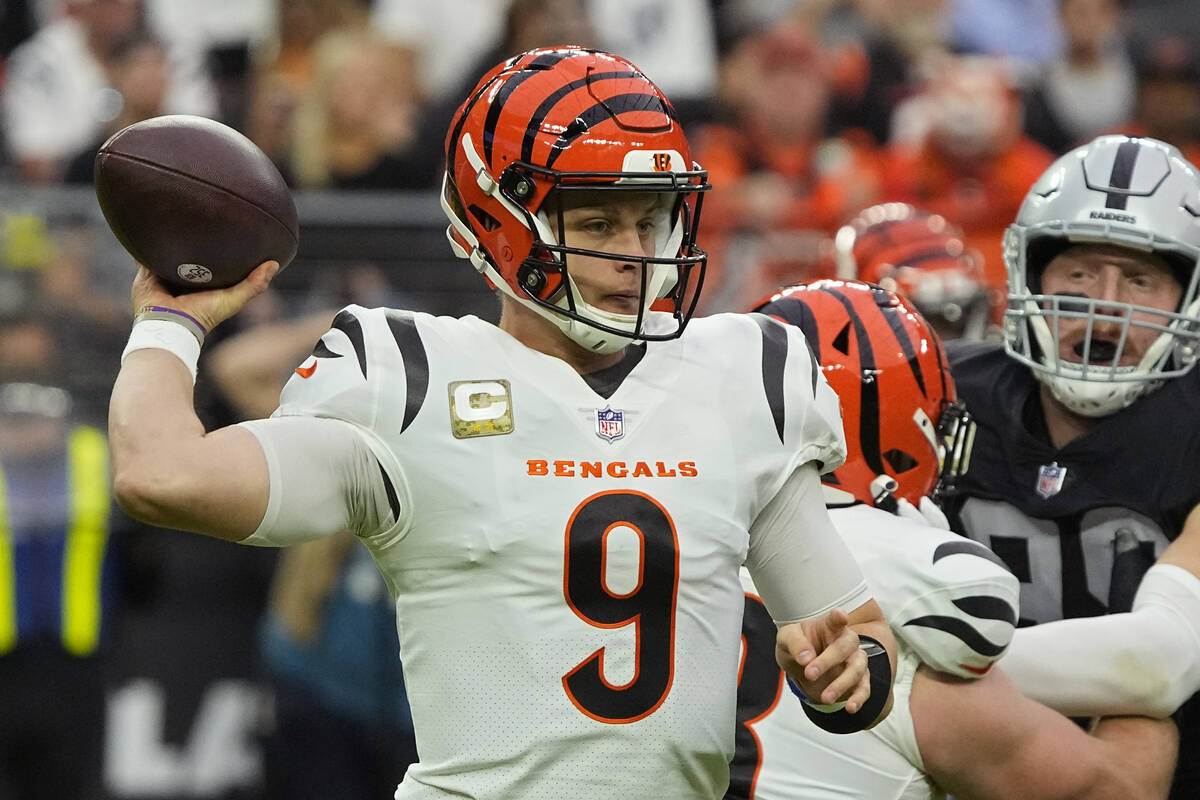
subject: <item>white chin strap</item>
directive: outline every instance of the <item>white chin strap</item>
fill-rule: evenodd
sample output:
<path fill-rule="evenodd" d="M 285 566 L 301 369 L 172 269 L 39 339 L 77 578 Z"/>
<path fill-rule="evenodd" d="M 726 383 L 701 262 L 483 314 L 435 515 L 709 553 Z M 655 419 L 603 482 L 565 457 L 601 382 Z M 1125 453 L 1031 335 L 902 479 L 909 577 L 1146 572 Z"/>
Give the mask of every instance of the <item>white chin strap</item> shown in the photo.
<path fill-rule="evenodd" d="M 1144 394 L 1157 387 L 1161 382 L 1141 382 L 1107 383 L 1072 378 L 1035 371 L 1035 376 L 1048 387 L 1052 396 L 1073 412 L 1082 416 L 1098 418 L 1110 415 L 1127 407 Z"/>
<path fill-rule="evenodd" d="M 615 353 L 637 340 L 637 315 L 606 311 L 584 301 L 578 287 L 567 270 L 566 280 L 575 303 L 575 312 L 582 320 L 559 315 L 524 297 L 517 296 L 505 283 L 503 287 L 509 295 L 554 323 L 567 337 L 589 351 L 600 354 Z M 642 317 L 643 329 L 646 327 L 652 303 L 668 294 L 678 281 L 678 267 L 672 264 L 655 264 L 650 267 L 650 274 L 645 294 Z M 677 220 L 669 234 L 655 244 L 658 255 L 677 252 L 683 235 L 683 225 Z M 536 215 L 539 236 L 548 243 L 557 243 L 548 221 L 542 212 Z M 566 310 L 568 306 L 565 292 L 554 304 Z M 590 322 L 618 330 L 623 333 L 612 333 L 592 326 Z"/>
<path fill-rule="evenodd" d="M 637 315 L 608 312 L 585 302 L 568 271 L 565 276 L 575 303 L 575 313 L 584 319 L 574 319 L 555 312 L 516 292 L 491 264 L 470 227 L 449 204 L 447 197 L 448 176 L 444 176 L 440 204 L 451 223 L 446 235 L 455 254 L 470 261 L 476 270 L 488 277 L 494 285 L 510 297 L 554 324 L 569 338 L 590 352 L 605 354 L 617 352 L 636 340 Z M 513 217 L 528 227 L 525 215 L 500 192 L 498 183 L 487 170 L 468 134 L 464 134 L 463 146 L 467 159 L 476 172 L 477 182 L 482 190 L 500 202 Z M 651 268 L 642 314 L 644 327 L 649 316 L 651 304 L 671 291 L 678 279 L 678 266 L 671 264 L 655 264 Z M 670 232 L 664 231 L 656 242 L 657 257 L 677 253 L 683 238 L 683 223 L 677 215 Z M 533 219 L 535 237 L 551 244 L 558 243 L 544 212 L 538 212 Z M 586 320 L 615 329 L 622 333 L 607 332 L 592 326 Z M 566 310 L 568 306 L 565 294 L 554 304 Z"/>

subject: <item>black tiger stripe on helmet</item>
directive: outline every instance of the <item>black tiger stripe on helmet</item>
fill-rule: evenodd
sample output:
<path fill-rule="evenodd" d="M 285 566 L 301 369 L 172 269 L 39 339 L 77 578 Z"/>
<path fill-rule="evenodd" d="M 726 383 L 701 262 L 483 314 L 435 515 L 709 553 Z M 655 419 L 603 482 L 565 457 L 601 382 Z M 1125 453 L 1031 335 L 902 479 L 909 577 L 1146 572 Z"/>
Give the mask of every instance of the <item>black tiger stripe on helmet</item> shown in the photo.
<path fill-rule="evenodd" d="M 848 455 L 846 463 L 825 480 L 864 503 L 875 502 L 871 483 L 881 475 L 894 478 L 899 487 L 893 494 L 914 503 L 934 492 L 946 476 L 943 466 L 947 446 L 942 433 L 953 429 L 962 412 L 941 344 L 928 324 L 909 302 L 879 286 L 859 281 L 819 280 L 787 288 L 753 309 L 798 326 L 813 349 L 826 378 L 841 400 Z"/>

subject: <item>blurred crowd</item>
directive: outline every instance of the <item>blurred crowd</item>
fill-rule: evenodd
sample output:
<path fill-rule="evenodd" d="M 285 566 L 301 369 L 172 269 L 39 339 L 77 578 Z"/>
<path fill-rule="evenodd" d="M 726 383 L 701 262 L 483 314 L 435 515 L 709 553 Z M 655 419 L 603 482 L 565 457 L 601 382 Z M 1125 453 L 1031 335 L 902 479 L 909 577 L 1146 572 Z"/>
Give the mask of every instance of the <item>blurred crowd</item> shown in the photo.
<path fill-rule="evenodd" d="M 1102 132 L 1142 133 L 1173 143 L 1194 160 L 1200 157 L 1200 26 L 1183 0 L 462 0 L 450 4 L 396 0 L 17 0 L 0 6 L 0 183 L 88 185 L 95 153 L 107 136 L 136 121 L 161 114 L 184 113 L 214 117 L 244 132 L 272 158 L 295 190 L 437 190 L 446 122 L 476 76 L 503 57 L 546 43 L 583 43 L 624 55 L 643 68 L 671 96 L 714 186 L 702 242 L 713 258 L 701 311 L 742 310 L 781 283 L 835 274 L 832 252 L 834 233 L 871 204 L 906 202 L 958 225 L 993 297 L 1003 295 L 1002 233 L 1030 182 L 1058 155 Z"/>
<path fill-rule="evenodd" d="M 126 302 L 130 264 L 92 219 L 46 219 L 5 201 L 14 191 L 91 184 L 94 155 L 109 136 L 133 122 L 164 114 L 197 114 L 226 122 L 261 146 L 297 193 L 416 192 L 435 202 L 444 164 L 444 136 L 455 105 L 488 66 L 531 47 L 567 43 L 595 46 L 631 59 L 670 96 L 712 185 L 698 241 L 711 257 L 699 313 L 746 310 L 781 286 L 816 277 L 865 278 L 909 295 L 946 337 L 991 337 L 1004 306 L 1003 234 L 1031 183 L 1060 154 L 1106 131 L 1152 136 L 1175 145 L 1194 163 L 1200 162 L 1200 18 L 1190 0 L 326 0 L 5 0 L 0 3 L 0 370 L 0 385 L 19 381 L 63 390 L 74 400 L 60 424 L 103 427 L 107 397 L 131 315 Z M 346 739 L 335 717 L 376 738 L 381 726 L 407 748 L 411 730 L 391 674 L 378 681 L 397 718 L 369 718 L 358 710 L 379 705 L 373 687 L 360 681 L 361 696 L 335 696 L 328 717 L 287 701 L 343 684 L 337 643 L 313 616 L 326 600 L 366 626 L 389 625 L 359 551 L 339 541 L 334 552 L 299 554 L 278 569 L 264 631 L 263 657 L 274 674 L 281 715 L 312 736 Z M 363 257 L 331 273 L 311 272 L 305 302 L 288 304 L 269 293 L 216 336 L 197 390 L 207 423 L 217 425 L 269 413 L 283 379 L 343 304 L 409 306 L 410 278 Z M 237 357 L 221 356 L 219 340 L 268 323 L 277 326 Z M 305 752 L 292 747 L 288 775 L 301 775 Z M 299 571 L 304 563 L 320 565 L 319 582 Z"/>
<path fill-rule="evenodd" d="M 214 117 L 246 133 L 273 159 L 295 190 L 435 190 L 441 177 L 445 123 L 477 74 L 507 55 L 548 43 L 582 43 L 622 54 L 641 66 L 672 98 L 714 186 L 702 241 L 713 257 L 703 311 L 742 309 L 779 284 L 833 273 L 831 242 L 836 230 L 873 203 L 908 202 L 962 228 L 966 247 L 977 254 L 990 290 L 1002 294 L 1001 237 L 1027 186 L 1057 155 L 1102 132 L 1138 133 L 1166 140 L 1194 159 L 1200 156 L 1200 27 L 1182 0 L 527 0 L 427 3 L 410 0 L 219 0 L 199 4 L 168 0 L 19 0 L 0 5 L 0 181 L 88 185 L 97 148 L 116 130 L 151 115 L 186 113 Z"/>

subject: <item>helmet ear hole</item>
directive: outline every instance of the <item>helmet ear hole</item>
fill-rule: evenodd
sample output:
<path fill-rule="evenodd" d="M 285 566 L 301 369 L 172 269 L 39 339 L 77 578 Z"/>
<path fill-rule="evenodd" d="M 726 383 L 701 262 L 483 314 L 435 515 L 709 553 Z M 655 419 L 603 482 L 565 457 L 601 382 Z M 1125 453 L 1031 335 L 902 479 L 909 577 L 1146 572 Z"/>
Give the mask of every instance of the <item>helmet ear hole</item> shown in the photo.
<path fill-rule="evenodd" d="M 470 213 L 486 232 L 491 232 L 496 230 L 502 225 L 498 219 L 478 205 L 474 204 L 470 206 Z"/>
<path fill-rule="evenodd" d="M 895 474 L 900 474 L 918 466 L 918 461 L 908 453 L 902 450 L 896 449 L 891 449 L 881 454 Z"/>

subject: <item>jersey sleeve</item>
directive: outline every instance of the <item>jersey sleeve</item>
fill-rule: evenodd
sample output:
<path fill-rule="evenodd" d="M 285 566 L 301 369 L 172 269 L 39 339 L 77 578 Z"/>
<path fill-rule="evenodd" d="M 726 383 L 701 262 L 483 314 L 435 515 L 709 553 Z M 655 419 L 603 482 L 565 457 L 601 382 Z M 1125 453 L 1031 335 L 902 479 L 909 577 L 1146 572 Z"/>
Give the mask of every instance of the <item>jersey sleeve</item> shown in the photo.
<path fill-rule="evenodd" d="M 851 612 L 872 598 L 859 565 L 831 521 L 823 503 L 819 476 L 812 464 L 805 464 L 796 470 L 752 525 L 746 567 L 767 609 L 778 626 L 824 615 L 836 607 Z"/>
<path fill-rule="evenodd" d="M 986 547 L 957 535 L 871 509 L 879 519 L 864 523 L 860 507 L 852 525 L 844 524 L 843 511 L 832 512 L 847 542 L 864 569 L 869 584 L 893 630 L 930 668 L 963 678 L 976 678 L 986 673 L 1007 649 L 1015 630 L 1019 605 L 1019 582 L 1001 560 Z"/>
<path fill-rule="evenodd" d="M 287 546 L 346 531 L 364 538 L 388 530 L 396 523 L 399 510 L 390 480 L 384 472 L 361 429 L 340 420 L 288 416 L 239 423 L 258 439 L 267 461 L 270 485 L 267 509 L 259 526 L 242 544 L 265 546 Z"/>

